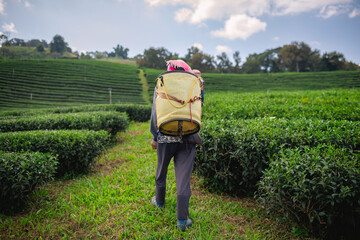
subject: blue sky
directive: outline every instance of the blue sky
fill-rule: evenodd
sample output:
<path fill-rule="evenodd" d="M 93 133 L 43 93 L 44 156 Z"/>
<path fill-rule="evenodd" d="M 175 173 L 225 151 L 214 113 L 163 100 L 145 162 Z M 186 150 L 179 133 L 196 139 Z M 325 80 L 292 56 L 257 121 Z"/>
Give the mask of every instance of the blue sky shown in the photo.
<path fill-rule="evenodd" d="M 243 62 L 250 53 L 259 53 L 271 48 L 275 48 L 296 41 L 303 41 L 310 45 L 312 49 L 318 49 L 321 53 L 335 51 L 343 53 L 347 60 L 360 64 L 360 0 L 171 0 L 28 0 L 0 0 L 0 32 L 10 34 L 10 38 L 18 38 L 26 40 L 35 39 L 45 40 L 49 43 L 56 34 L 63 36 L 73 50 L 82 51 L 106 51 L 111 52 L 115 46 L 119 44 L 130 49 L 129 53 L 130 57 L 143 53 L 145 49 L 163 47 L 182 56 L 186 55 L 188 47 L 197 46 L 205 53 L 215 56 L 224 51 L 231 57 L 235 51 L 239 51 Z"/>

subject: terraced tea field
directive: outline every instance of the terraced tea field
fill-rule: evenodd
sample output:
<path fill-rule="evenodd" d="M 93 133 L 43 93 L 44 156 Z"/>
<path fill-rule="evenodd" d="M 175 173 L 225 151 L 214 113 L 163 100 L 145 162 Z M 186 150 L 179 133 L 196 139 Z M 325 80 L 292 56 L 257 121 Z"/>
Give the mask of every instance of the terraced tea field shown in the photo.
<path fill-rule="evenodd" d="M 296 73 L 280 73 L 258 74 L 231 74 L 207 73 L 201 74 L 205 82 L 205 92 L 228 92 L 228 91 L 241 93 L 248 92 L 260 92 L 283 91 L 319 90 L 323 89 L 340 88 L 360 88 L 360 71 L 337 71 L 335 72 L 318 72 Z M 149 92 L 151 97 L 153 92 L 154 82 L 158 75 L 164 71 L 153 69 L 145 69 L 145 71 L 149 85 Z"/>
<path fill-rule="evenodd" d="M 111 87 L 111 97 L 112 103 L 146 103 L 142 97 L 142 87 L 138 74 L 138 70 L 136 66 L 116 63 L 87 60 L 0 60 L 0 110 L 16 108 L 31 108 L 88 104 L 102 104 L 109 103 L 110 94 L 109 90 Z"/>

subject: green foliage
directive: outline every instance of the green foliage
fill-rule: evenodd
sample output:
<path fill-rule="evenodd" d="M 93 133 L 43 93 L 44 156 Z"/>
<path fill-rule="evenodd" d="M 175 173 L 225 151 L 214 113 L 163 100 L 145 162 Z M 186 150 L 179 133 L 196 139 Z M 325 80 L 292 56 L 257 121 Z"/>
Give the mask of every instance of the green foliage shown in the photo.
<path fill-rule="evenodd" d="M 64 39 L 61 35 L 55 35 L 53 38 L 53 39 L 50 44 L 50 50 L 51 52 L 55 52 L 61 54 L 65 52 L 67 48 L 67 44 Z"/>
<path fill-rule="evenodd" d="M 72 129 L 78 129 L 101 130 L 105 130 L 114 135 L 118 132 L 127 130 L 128 124 L 128 118 L 125 113 L 113 112 L 99 112 L 85 112 L 77 113 L 57 114 L 41 115 L 37 115 L 30 117 L 26 117 L 15 119 L 4 120 L 0 121 L 0 132 L 11 132 L 33 130 L 43 130 L 47 129 L 49 130 Z"/>
<path fill-rule="evenodd" d="M 352 151 L 360 151 L 360 122 L 340 121 L 331 121 L 303 119 L 292 120 L 280 119 L 260 119 L 238 120 L 219 120 L 212 120 L 204 121 L 201 134 L 206 152 L 206 160 L 204 160 L 201 151 L 198 151 L 195 163 L 195 169 L 198 174 L 203 177 L 205 184 L 213 189 L 233 194 L 249 193 L 256 190 L 256 185 L 260 179 L 264 171 L 268 166 L 272 157 L 282 149 L 304 146 L 316 146 L 320 144 L 330 144 L 337 147 L 347 148 Z"/>
<path fill-rule="evenodd" d="M 51 57 L 50 51 L 51 50 L 47 49 L 44 51 L 40 51 L 35 47 L 26 47 L 12 46 L 9 46 L 5 47 L 1 47 L 0 52 L 0 60 L 9 59 L 23 59 L 21 60 L 28 59 L 50 59 Z"/>
<path fill-rule="evenodd" d="M 97 104 L 95 105 L 86 105 L 71 107 L 61 107 L 45 109 L 18 110 L 4 111 L 0 112 L 0 118 L 4 119 L 15 118 L 19 116 L 29 116 L 42 114 L 61 113 L 69 113 L 88 112 L 109 111 L 124 112 L 129 116 L 129 120 L 133 121 L 142 122 L 150 120 L 151 110 L 151 106 L 147 105 L 129 104 L 111 104 L 113 105 L 105 104 Z"/>
<path fill-rule="evenodd" d="M 17 152 L 34 152 L 51 153 L 58 156 L 59 164 L 57 175 L 62 175 L 66 172 L 82 173 L 88 171 L 89 167 L 94 161 L 96 156 L 100 154 L 111 142 L 110 134 L 105 131 L 79 130 L 39 130 L 37 131 L 11 132 L 0 134 L 0 151 Z"/>
<path fill-rule="evenodd" d="M 359 105 L 360 99 L 360 89 L 333 89 L 331 90 L 284 92 L 256 93 L 245 93 L 241 94 L 235 93 L 220 93 L 205 95 L 205 101 L 203 109 L 203 117 L 207 119 L 215 119 L 219 118 L 226 119 L 250 119 L 260 117 L 271 117 L 292 119 L 301 118 L 310 118 L 359 121 L 360 119 L 360 109 Z"/>
<path fill-rule="evenodd" d="M 0 195 L 1 193 L 0 202 L 0 212 L 9 212 L 21 206 L 27 198 L 30 193 L 37 187 L 53 179 L 53 176 L 55 172 L 57 163 L 57 158 L 50 154 L 45 154 L 37 152 L 33 153 L 10 153 L 0 152 Z"/>
<path fill-rule="evenodd" d="M 304 225 L 308 230 L 316 233 L 323 237 L 335 239 L 341 239 L 341 236 L 347 236 L 346 239 L 354 239 L 355 229 L 360 223 L 360 155 L 344 149 L 336 148 L 332 146 L 320 145 L 314 148 L 304 147 L 293 149 L 285 149 L 280 152 L 280 156 L 272 161 L 259 184 L 259 198 L 269 212 L 277 212 L 288 219 L 295 220 L 300 224 Z"/>
<path fill-rule="evenodd" d="M 121 103 L 146 104 L 142 97 L 142 86 L 138 74 L 136 66 L 101 61 L 89 60 L 59 60 L 0 60 L 0 110 L 22 108 L 40 108 L 62 106 L 73 106 L 87 104 L 105 104 L 109 103 L 110 97 L 109 88 L 112 89 L 111 95 L 112 103 L 117 104 Z"/>
<path fill-rule="evenodd" d="M 163 47 L 159 48 L 158 49 L 152 47 L 144 50 L 144 53 L 142 57 L 137 59 L 137 63 L 139 67 L 143 67 L 159 69 L 166 69 L 166 61 L 169 60 L 173 59 L 177 59 L 178 57 L 177 55 L 172 53 Z"/>
<path fill-rule="evenodd" d="M 229 92 L 243 93 L 285 91 L 293 91 L 316 90 L 339 88 L 347 89 L 348 88 L 360 88 L 360 71 L 336 71 L 334 72 L 315 72 L 291 73 L 243 74 L 230 74 L 208 73 L 201 74 L 204 80 L 204 85 L 205 93 L 222 92 L 224 97 Z M 151 77 L 148 81 L 153 84 L 157 76 L 155 78 Z M 151 74 L 146 70 L 147 75 Z"/>
<path fill-rule="evenodd" d="M 189 214 L 194 223 L 193 227 L 184 232 L 176 230 L 176 200 L 177 196 L 174 166 L 170 163 L 167 180 L 166 206 L 164 210 L 160 211 L 151 205 L 151 198 L 155 195 L 154 176 L 156 169 L 156 153 L 149 145 L 150 136 L 148 123 L 137 123 L 131 124 L 127 133 L 121 133 L 122 142 L 107 151 L 99 160 L 99 164 L 93 174 L 73 179 L 69 181 L 57 181 L 33 194 L 26 211 L 15 216 L 5 216 L 0 214 L 0 238 L 29 239 L 37 238 L 46 239 L 60 238 L 67 239 L 244 239 L 248 240 L 263 239 L 275 240 L 300 239 L 292 237 L 287 225 L 266 215 L 251 198 L 229 198 L 222 195 L 212 194 L 201 188 L 197 178 L 193 177 L 192 186 L 193 195 L 190 200 Z"/>

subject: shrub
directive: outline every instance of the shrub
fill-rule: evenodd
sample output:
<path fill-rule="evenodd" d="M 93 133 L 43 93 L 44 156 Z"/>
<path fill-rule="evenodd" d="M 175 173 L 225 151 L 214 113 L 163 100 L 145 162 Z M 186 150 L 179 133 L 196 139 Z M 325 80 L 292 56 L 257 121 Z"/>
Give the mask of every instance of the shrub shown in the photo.
<path fill-rule="evenodd" d="M 62 175 L 66 172 L 82 173 L 88 171 L 89 165 L 93 163 L 96 156 L 102 152 L 111 142 L 111 136 L 105 131 L 79 130 L 39 130 L 37 131 L 11 132 L 0 134 L 0 150 L 11 152 L 25 152 L 23 151 L 34 152 L 51 153 L 58 156 L 59 164 L 57 172 L 57 175 Z"/>
<path fill-rule="evenodd" d="M 140 122 L 148 121 L 150 119 L 151 111 L 151 106 L 147 105 L 129 104 L 111 104 L 113 105 L 105 104 L 100 104 L 96 105 L 87 105 L 75 107 L 66 107 L 51 109 L 55 113 L 61 113 L 76 112 L 80 112 L 105 111 L 109 111 L 126 112 L 129 117 L 130 120 Z"/>
<path fill-rule="evenodd" d="M 360 89 L 331 89 L 333 90 L 309 91 L 285 92 L 281 91 L 268 93 L 264 92 L 254 93 L 245 93 L 241 94 L 232 92 L 222 93 L 212 93 L 205 97 L 204 112 L 203 117 L 207 119 L 217 118 L 219 116 L 224 119 L 249 119 L 272 116 L 273 117 L 291 119 L 306 118 L 311 119 L 315 118 L 327 120 L 339 120 L 360 121 L 359 103 L 360 99 Z"/>
<path fill-rule="evenodd" d="M 94 104 L 92 105 L 87 105 L 71 107 L 63 107 L 44 109 L 37 109 L 29 111 L 24 110 L 20 110 L 4 111 L 0 113 L 0 117 L 4 119 L 14 118 L 21 116 L 30 116 L 43 114 L 60 113 L 67 113 L 86 112 L 105 111 L 109 111 L 126 112 L 129 117 L 129 120 L 133 121 L 142 122 L 148 121 L 150 119 L 151 111 L 151 105 L 125 104 Z"/>
<path fill-rule="evenodd" d="M 269 165 L 271 157 L 276 154 L 283 148 L 293 148 L 301 146 L 316 146 L 320 144 L 328 144 L 356 151 L 360 150 L 360 122 L 312 120 L 304 119 L 293 120 L 279 119 L 253 119 L 251 120 L 216 120 L 204 121 L 201 134 L 206 151 L 206 160 L 203 159 L 201 151 L 197 151 L 195 166 L 195 171 L 199 174 L 210 188 L 233 194 L 249 193 L 256 190 L 256 184 L 260 179 L 264 171 Z"/>
<path fill-rule="evenodd" d="M 57 163 L 57 158 L 49 153 L 45 154 L 37 152 L 33 153 L 10 153 L 0 152 L 0 191 L 1 195 L 0 200 L 0 211 L 7 212 L 19 207 L 27 198 L 30 193 L 37 187 L 53 179 L 53 176 L 55 172 Z"/>
<path fill-rule="evenodd" d="M 26 118 L 25 117 L 21 118 L 4 120 L 0 121 L 0 132 L 9 132 L 33 130 L 40 130 L 79 129 L 88 129 L 97 131 L 98 130 L 105 130 L 114 135 L 118 132 L 126 130 L 128 126 L 128 119 L 125 113 L 113 112 L 83 112 L 79 113 L 55 114 L 43 115 L 39 115 L 33 116 Z"/>
<path fill-rule="evenodd" d="M 346 239 L 357 239 L 352 237 L 355 233 L 355 226 L 360 224 L 360 156 L 352 153 L 345 149 L 337 149 L 332 146 L 319 145 L 318 147 L 311 148 L 307 147 L 292 149 L 285 149 L 280 152 L 280 157 L 272 162 L 259 183 L 259 198 L 268 211 L 274 211 L 280 213 L 285 219 L 294 219 L 305 227 L 310 231 L 318 234 L 322 237 L 331 237 L 335 239 L 341 239 L 341 236 L 335 234 L 340 234 L 346 236 Z"/>

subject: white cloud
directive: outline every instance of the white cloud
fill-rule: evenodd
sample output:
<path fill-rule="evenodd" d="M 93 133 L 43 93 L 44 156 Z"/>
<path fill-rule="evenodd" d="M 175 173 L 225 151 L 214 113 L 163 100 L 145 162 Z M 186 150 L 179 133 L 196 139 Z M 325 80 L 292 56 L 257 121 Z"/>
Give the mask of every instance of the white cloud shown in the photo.
<path fill-rule="evenodd" d="M 175 20 L 179 22 L 183 22 L 188 20 L 189 19 L 190 19 L 193 14 L 193 11 L 191 9 L 185 8 L 183 8 L 179 10 L 175 13 Z"/>
<path fill-rule="evenodd" d="M 210 32 L 214 35 L 214 36 L 226 38 L 231 40 L 239 38 L 246 40 L 249 37 L 259 31 L 265 31 L 266 27 L 267 24 L 265 22 L 261 22 L 259 19 L 242 14 L 238 15 L 231 16 L 225 23 L 225 25 L 224 29 L 219 30 Z"/>
<path fill-rule="evenodd" d="M 232 49 L 227 46 L 222 45 L 218 45 L 217 47 L 216 45 L 216 49 L 217 53 L 223 53 L 223 52 L 227 53 L 231 53 L 232 51 Z"/>
<path fill-rule="evenodd" d="M 0 14 L 3 15 L 5 14 L 4 0 L 0 0 Z"/>
<path fill-rule="evenodd" d="M 26 7 L 30 8 L 31 6 L 30 2 L 26 0 L 18 0 L 18 2 L 22 4 Z"/>
<path fill-rule="evenodd" d="M 245 39 L 253 34 L 266 28 L 266 23 L 259 20 L 259 17 L 266 15 L 275 16 L 293 15 L 308 12 L 319 11 L 319 17 L 328 18 L 340 14 L 348 13 L 349 8 L 355 0 L 234 0 L 159 0 L 144 0 L 149 6 L 154 7 L 164 5 L 180 6 L 174 13 L 176 22 L 186 22 L 200 26 L 206 26 L 205 21 L 210 20 L 225 22 L 225 28 L 221 30 L 213 31 L 213 35 L 230 39 L 240 38 Z M 350 17 L 359 15 L 358 11 L 355 11 L 348 16 Z M 240 23 L 244 25 L 234 25 Z"/>
<path fill-rule="evenodd" d="M 25 8 L 26 7 L 31 7 L 31 6 L 30 2 L 26 1 L 24 1 Z"/>
<path fill-rule="evenodd" d="M 17 30 L 15 29 L 15 25 L 14 23 L 10 23 L 10 24 L 5 23 L 2 25 L 2 29 L 6 32 L 13 33 L 17 33 Z"/>
<path fill-rule="evenodd" d="M 284 15 L 295 14 L 317 10 L 320 10 L 329 6 L 344 6 L 353 2 L 353 0 L 235 0 L 220 0 L 222 1 L 214 0 L 143 0 L 153 7 L 164 5 L 182 6 L 175 14 L 175 19 L 177 20 L 186 21 L 193 24 L 197 24 L 209 19 L 222 20 L 227 18 L 232 15 L 245 14 L 250 16 L 257 17 L 267 14 L 272 15 Z"/>
<path fill-rule="evenodd" d="M 203 50 L 203 45 L 200 43 L 195 43 L 192 45 L 200 50 Z"/>
<path fill-rule="evenodd" d="M 319 46 L 322 44 L 320 42 L 316 41 L 311 41 L 310 44 L 314 46 Z"/>
<path fill-rule="evenodd" d="M 296 14 L 300 13 L 314 11 L 312 10 L 322 9 L 325 7 L 333 5 L 339 5 L 348 4 L 352 2 L 354 0 L 291 0 L 293 1 L 285 0 L 272 0 L 274 1 L 268 0 L 273 3 L 273 7 L 271 11 L 273 16 L 274 15 L 281 15 Z"/>
<path fill-rule="evenodd" d="M 280 40 L 280 38 L 276 36 L 275 37 L 274 36 L 272 40 L 276 42 Z"/>
<path fill-rule="evenodd" d="M 360 16 L 360 9 L 356 8 L 354 9 L 353 10 L 349 15 L 348 14 L 349 18 L 354 18 L 358 16 Z"/>
<path fill-rule="evenodd" d="M 346 8 L 343 6 L 324 6 L 320 11 L 319 16 L 325 19 L 338 15 L 342 13 L 346 12 Z"/>

